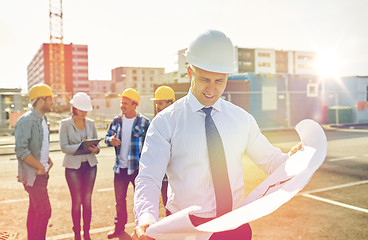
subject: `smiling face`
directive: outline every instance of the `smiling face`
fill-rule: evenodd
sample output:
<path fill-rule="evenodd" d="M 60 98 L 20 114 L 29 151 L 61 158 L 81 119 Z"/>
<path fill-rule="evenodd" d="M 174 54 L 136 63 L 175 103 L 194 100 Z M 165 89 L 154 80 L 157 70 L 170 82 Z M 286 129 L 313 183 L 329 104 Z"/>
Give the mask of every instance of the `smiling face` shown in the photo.
<path fill-rule="evenodd" d="M 136 109 L 137 105 L 134 101 L 129 98 L 125 97 L 122 97 L 121 106 L 120 104 L 121 108 L 122 114 L 126 116 L 128 118 L 132 117 L 136 115 Z"/>
<path fill-rule="evenodd" d="M 187 67 L 188 75 L 191 80 L 191 90 L 193 94 L 200 103 L 205 106 L 211 106 L 215 104 L 217 100 L 221 97 L 226 87 L 228 75 L 229 74 L 211 72 L 192 66 Z"/>

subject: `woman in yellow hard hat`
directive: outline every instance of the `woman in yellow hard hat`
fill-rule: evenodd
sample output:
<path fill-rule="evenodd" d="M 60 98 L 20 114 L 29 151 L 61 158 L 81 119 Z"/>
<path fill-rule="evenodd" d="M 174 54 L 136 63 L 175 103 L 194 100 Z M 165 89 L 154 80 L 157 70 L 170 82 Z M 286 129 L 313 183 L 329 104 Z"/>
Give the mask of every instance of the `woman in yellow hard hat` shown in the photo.
<path fill-rule="evenodd" d="M 85 139 L 96 139 L 98 138 L 95 124 L 93 120 L 86 118 L 87 112 L 92 110 L 91 98 L 86 93 L 78 92 L 70 102 L 72 105 L 72 117 L 62 120 L 61 123 L 59 132 L 61 149 L 65 154 L 63 165 L 65 168 L 65 175 L 71 195 L 72 201 L 72 211 L 73 230 L 75 235 L 75 239 L 81 239 L 80 230 L 81 232 L 81 226 L 80 222 L 81 218 L 81 206 L 83 206 L 83 223 L 84 239 L 86 240 L 90 239 L 89 231 L 90 227 L 92 210 L 91 205 L 91 198 L 96 176 L 97 168 L 97 160 L 96 156 L 99 152 L 99 147 L 95 145 L 90 146 L 88 149 L 91 153 L 80 155 L 73 155 L 76 151 L 81 143 Z"/>

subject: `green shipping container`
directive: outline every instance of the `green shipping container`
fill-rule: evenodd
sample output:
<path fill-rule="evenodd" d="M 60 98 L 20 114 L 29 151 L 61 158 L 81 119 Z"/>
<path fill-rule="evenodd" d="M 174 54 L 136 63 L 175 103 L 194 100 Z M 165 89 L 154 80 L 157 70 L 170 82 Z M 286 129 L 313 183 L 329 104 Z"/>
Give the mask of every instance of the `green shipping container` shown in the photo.
<path fill-rule="evenodd" d="M 336 118 L 336 112 L 337 110 L 338 119 L 338 123 L 340 124 L 345 123 L 343 124 L 349 123 L 353 123 L 353 110 L 351 107 L 337 106 L 332 106 L 334 107 L 329 107 L 327 110 L 327 123 L 337 123 Z"/>

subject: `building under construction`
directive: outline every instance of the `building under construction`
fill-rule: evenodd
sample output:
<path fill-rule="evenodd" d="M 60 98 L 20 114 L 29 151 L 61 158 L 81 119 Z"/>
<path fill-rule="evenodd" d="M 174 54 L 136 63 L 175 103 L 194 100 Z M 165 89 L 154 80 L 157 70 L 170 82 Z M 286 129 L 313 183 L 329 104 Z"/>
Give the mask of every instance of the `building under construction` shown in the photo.
<path fill-rule="evenodd" d="M 28 90 L 34 85 L 38 83 L 45 83 L 51 86 L 54 92 L 57 96 L 65 96 L 70 97 L 75 93 L 81 91 L 89 93 L 88 63 L 88 45 L 63 44 L 64 57 L 63 72 L 63 77 L 61 84 L 63 84 L 62 88 L 55 87 L 55 81 L 53 81 L 51 73 L 52 69 L 52 65 L 50 62 L 50 44 L 45 42 L 37 52 L 27 68 L 28 78 Z"/>
<path fill-rule="evenodd" d="M 63 41 L 63 17 L 62 0 L 49 0 L 50 39 L 50 43 L 44 43 L 34 56 L 27 69 L 28 77 L 28 90 L 34 85 L 40 83 L 47 83 L 52 89 L 54 94 L 56 95 L 55 100 L 54 111 L 60 111 L 67 110 L 69 106 L 69 100 L 73 94 L 80 91 L 89 92 L 88 65 L 88 48 L 86 45 L 64 44 Z"/>

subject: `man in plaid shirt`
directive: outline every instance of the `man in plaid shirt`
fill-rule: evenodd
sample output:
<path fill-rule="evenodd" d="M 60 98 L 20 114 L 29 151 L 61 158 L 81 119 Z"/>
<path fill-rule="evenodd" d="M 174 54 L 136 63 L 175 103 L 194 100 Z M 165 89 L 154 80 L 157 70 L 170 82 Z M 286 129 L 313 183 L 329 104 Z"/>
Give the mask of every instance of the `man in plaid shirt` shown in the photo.
<path fill-rule="evenodd" d="M 127 215 L 126 198 L 128 186 L 130 182 L 131 182 L 135 188 L 135 179 L 138 173 L 139 159 L 149 124 L 149 120 L 144 116 L 136 112 L 136 108 L 139 104 L 140 96 L 136 90 L 129 88 L 124 91 L 122 95 L 121 108 L 122 114 L 115 117 L 110 125 L 105 138 L 105 143 L 109 146 L 114 146 L 116 155 L 114 170 L 114 186 L 116 206 L 115 229 L 107 235 L 109 239 L 118 237 L 125 229 L 125 225 L 127 222 Z"/>

